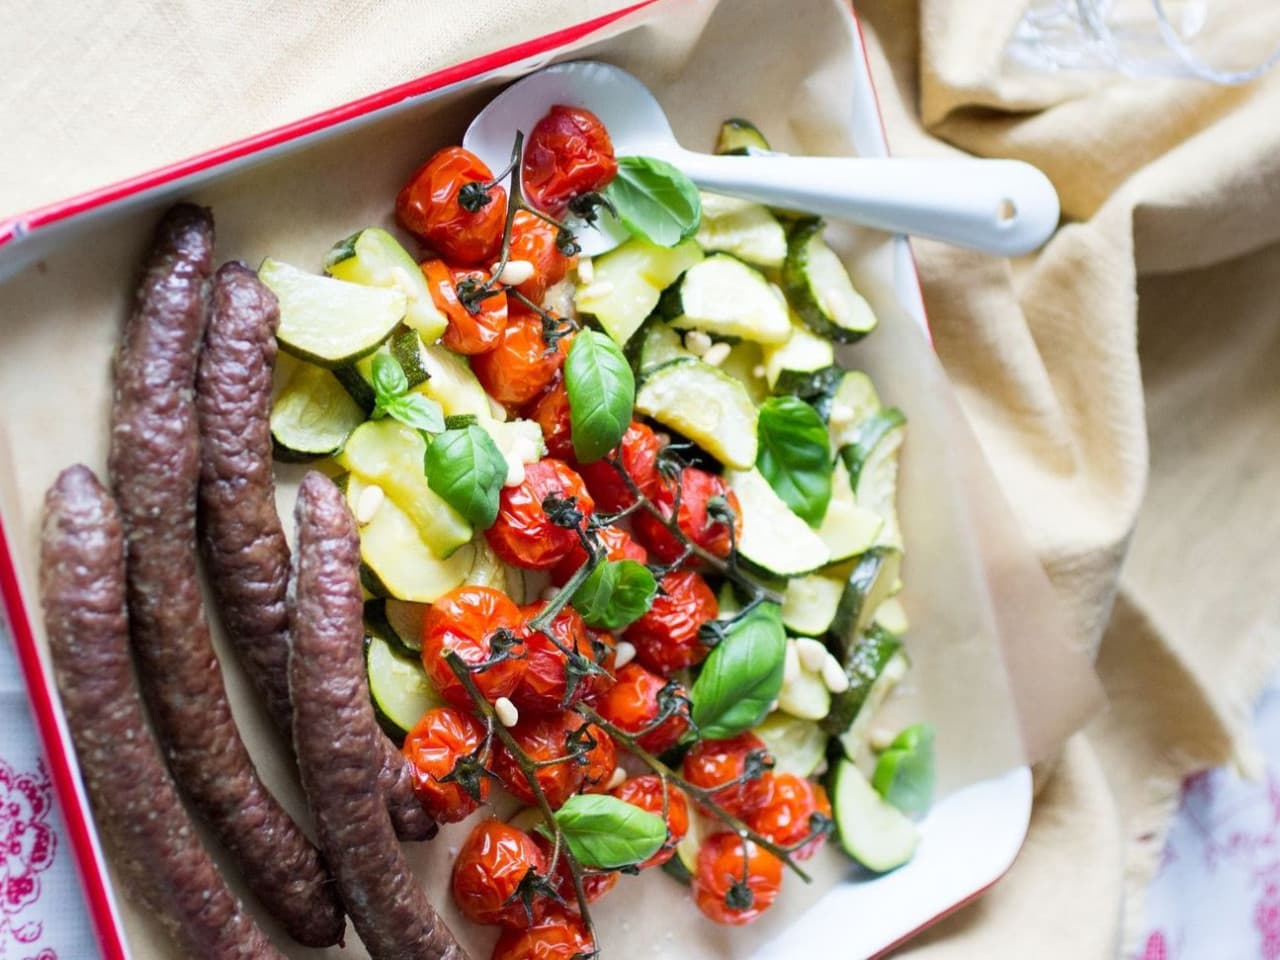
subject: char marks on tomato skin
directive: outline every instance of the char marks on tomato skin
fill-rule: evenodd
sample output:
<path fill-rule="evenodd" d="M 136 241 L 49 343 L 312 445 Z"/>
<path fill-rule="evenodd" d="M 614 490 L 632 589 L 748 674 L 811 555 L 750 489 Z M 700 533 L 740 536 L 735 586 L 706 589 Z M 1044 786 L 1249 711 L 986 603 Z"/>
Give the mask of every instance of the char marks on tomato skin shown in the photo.
<path fill-rule="evenodd" d="M 200 467 L 194 391 L 197 359 L 207 320 L 207 302 L 213 258 L 213 223 L 208 210 L 180 203 L 162 218 L 117 358 L 109 468 L 126 536 L 127 592 L 131 635 L 142 689 L 178 787 L 229 850 L 257 899 L 303 944 L 321 946 L 337 943 L 344 928 L 342 911 L 317 850 L 261 782 L 237 730 L 212 642 L 200 591 L 196 560 L 196 504 Z"/>
<path fill-rule="evenodd" d="M 233 262 L 221 266 L 213 281 L 211 314 L 197 370 L 195 399 L 200 437 L 199 527 L 200 540 L 222 623 L 275 725 L 287 739 L 291 737 L 292 717 L 288 686 L 288 626 L 286 594 L 290 572 L 290 551 L 276 506 L 270 425 L 273 371 L 278 349 L 279 306 L 275 296 L 248 266 Z M 379 746 L 384 766 L 379 780 L 400 839 L 425 840 L 434 835 L 437 827 L 413 794 L 411 770 L 394 744 L 384 736 Z"/>
<path fill-rule="evenodd" d="M 461 960 L 467 956 L 436 912 L 405 861 L 389 817 L 376 787 L 379 774 L 377 743 L 382 736 L 372 709 L 363 658 L 363 601 L 358 574 L 360 557 L 358 533 L 344 497 L 331 480 L 313 471 L 302 480 L 296 508 L 297 545 L 290 613 L 292 647 L 289 665 L 290 689 L 294 706 L 294 742 L 303 786 L 325 851 L 360 938 L 374 960 Z"/>
<path fill-rule="evenodd" d="M 126 604 L 124 535 L 120 515 L 112 498 L 88 468 L 74 465 L 63 472 L 46 495 L 41 540 L 40 592 L 55 676 L 85 784 L 101 830 L 127 885 L 168 931 L 187 956 L 201 960 L 284 960 L 225 883 L 205 849 L 181 801 L 157 743 L 148 726 L 131 662 Z"/>

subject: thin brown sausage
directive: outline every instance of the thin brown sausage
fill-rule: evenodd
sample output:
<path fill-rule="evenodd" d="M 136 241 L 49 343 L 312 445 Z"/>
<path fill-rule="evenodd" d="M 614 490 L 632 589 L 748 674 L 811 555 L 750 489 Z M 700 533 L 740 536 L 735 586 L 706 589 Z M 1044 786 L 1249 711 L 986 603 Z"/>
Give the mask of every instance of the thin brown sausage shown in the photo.
<path fill-rule="evenodd" d="M 220 267 L 213 282 L 211 315 L 197 371 L 196 402 L 200 436 L 200 474 L 199 495 L 201 543 L 223 625 L 265 703 L 272 720 L 287 738 L 291 735 L 291 709 L 288 692 L 288 632 L 286 596 L 291 556 L 276 507 L 269 422 L 279 309 L 276 298 L 251 269 L 237 262 Z M 400 839 L 424 841 L 436 833 L 436 825 L 414 795 L 412 774 L 403 756 L 385 736 L 379 744 L 384 766 L 378 780 Z"/>
<path fill-rule="evenodd" d="M 378 730 L 370 699 L 361 650 L 363 638 L 362 599 L 358 576 L 359 542 L 354 522 L 339 489 L 324 475 L 311 471 L 302 483 L 296 507 L 297 545 L 291 626 L 290 684 L 294 709 L 294 739 L 302 782 L 318 828 L 321 846 L 328 855 L 358 934 L 374 960 L 459 960 L 466 956 L 408 868 L 376 787 Z"/>
<path fill-rule="evenodd" d="M 76 465 L 63 472 L 45 497 L 40 579 L 43 610 L 55 675 L 84 780 L 102 832 L 131 890 L 161 921 L 187 957 L 215 960 L 285 960 L 231 892 L 204 848 L 182 803 L 146 720 L 130 659 L 125 594 L 124 538 L 119 514 L 113 500 L 88 468 Z"/>
<path fill-rule="evenodd" d="M 236 728 L 205 616 L 197 577 L 195 516 L 200 457 L 193 394 L 197 354 L 205 328 L 208 285 L 212 267 L 213 227 L 208 210 L 179 204 L 163 217 L 117 360 L 109 466 L 126 536 L 128 610 L 140 683 L 177 785 L 235 858 L 252 892 L 301 944 L 320 946 L 338 943 L 344 928 L 342 911 L 317 850 L 261 782 Z"/>

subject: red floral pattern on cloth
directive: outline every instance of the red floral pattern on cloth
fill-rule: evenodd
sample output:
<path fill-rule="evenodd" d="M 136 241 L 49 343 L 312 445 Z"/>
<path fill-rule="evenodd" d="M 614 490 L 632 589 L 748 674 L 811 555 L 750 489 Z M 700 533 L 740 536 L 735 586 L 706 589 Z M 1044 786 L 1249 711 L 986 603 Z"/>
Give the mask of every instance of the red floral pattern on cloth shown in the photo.
<path fill-rule="evenodd" d="M 1216 769 L 1194 774 L 1184 782 L 1179 810 L 1169 834 L 1156 877 L 1147 893 L 1147 930 L 1129 960 L 1280 960 L 1280 677 L 1276 676 L 1258 704 L 1253 731 L 1267 759 L 1267 770 L 1255 781 L 1245 780 L 1230 770 Z"/>
<path fill-rule="evenodd" d="M 40 939 L 44 931 L 43 921 L 29 917 L 26 910 L 41 897 L 41 875 L 53 864 L 57 845 L 57 836 L 48 819 L 52 806 L 52 789 L 45 767 L 38 762 L 36 772 L 19 773 L 6 761 L 0 758 L 0 957 L 12 957 L 11 944 L 30 945 Z M 25 960 L 57 960 L 56 952 L 46 948 Z"/>

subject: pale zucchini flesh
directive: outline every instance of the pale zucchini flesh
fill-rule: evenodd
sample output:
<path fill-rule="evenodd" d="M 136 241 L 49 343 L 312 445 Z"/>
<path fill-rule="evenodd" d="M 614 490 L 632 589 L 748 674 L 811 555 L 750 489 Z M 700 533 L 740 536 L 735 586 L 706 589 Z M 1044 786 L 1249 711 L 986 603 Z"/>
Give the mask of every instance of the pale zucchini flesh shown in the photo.
<path fill-rule="evenodd" d="M 774 771 L 804 777 L 812 776 L 825 762 L 828 736 L 818 724 L 810 720 L 801 719 L 776 710 L 752 731 L 763 741 L 775 760 Z"/>
<path fill-rule="evenodd" d="M 780 344 L 766 347 L 763 352 L 766 379 L 771 389 L 775 387 L 783 371 L 811 372 L 830 367 L 834 362 L 834 349 L 830 341 L 817 335 L 799 323 L 792 323 L 790 337 Z"/>
<path fill-rule="evenodd" d="M 809 636 L 821 636 L 828 631 L 835 617 L 844 588 L 843 583 L 818 575 L 791 578 L 783 595 L 781 616 L 784 626 L 794 633 Z"/>
<path fill-rule="evenodd" d="M 828 548 L 832 562 L 842 561 L 862 553 L 877 544 L 880 532 L 886 523 L 880 514 L 863 506 L 856 501 L 849 478 L 848 472 L 842 461 L 837 460 L 832 475 L 832 494 L 826 514 L 816 532 L 818 536 Z"/>
<path fill-rule="evenodd" d="M 854 443 L 863 424 L 881 409 L 881 402 L 873 382 L 864 371 L 848 371 L 844 375 L 832 398 L 830 410 L 829 425 L 832 454 L 836 454 L 850 444 Z"/>
<path fill-rule="evenodd" d="M 662 291 L 704 256 L 696 242 L 690 240 L 671 248 L 661 247 L 641 238 L 633 238 L 606 254 L 593 258 L 592 282 L 577 286 L 575 300 L 578 312 L 594 316 L 601 327 L 619 346 L 624 346 L 658 304 Z"/>
<path fill-rule="evenodd" d="M 330 371 L 281 354 L 277 358 L 284 384 L 273 403 L 269 421 L 273 438 L 278 446 L 287 451 L 308 456 L 319 456 L 333 453 L 364 420 L 363 412 Z"/>
<path fill-rule="evenodd" d="M 717 337 L 741 338 L 764 344 L 784 343 L 791 336 L 791 326 L 786 303 L 758 270 L 727 254 L 719 253 L 707 257 L 687 270 L 665 296 L 664 311 L 673 326 L 682 329 L 696 329 Z"/>
<path fill-rule="evenodd" d="M 325 367 L 336 367 L 350 363 L 376 350 L 406 315 L 407 298 L 400 290 L 367 286 L 309 273 L 292 266 L 267 258 L 259 268 L 259 278 L 276 296 L 281 310 L 277 336 L 281 347 L 299 357 Z"/>
<path fill-rule="evenodd" d="M 767 207 L 739 198 L 710 193 L 702 193 L 702 220 L 695 238 L 703 250 L 729 253 L 744 261 L 765 268 L 777 269 L 783 265 L 787 251 L 787 241 L 785 229 Z"/>
<path fill-rule="evenodd" d="M 807 524 L 789 509 L 757 469 L 726 471 L 725 481 L 739 498 L 743 522 L 743 528 L 738 547 L 740 557 L 757 567 L 775 575 L 790 577 L 810 573 L 827 564 L 830 556 L 825 544 Z"/>
<path fill-rule="evenodd" d="M 875 327 L 877 320 L 869 304 L 855 288 L 842 262 L 823 240 L 821 222 L 811 222 L 797 227 L 790 236 L 788 254 L 783 269 L 783 283 L 789 300 L 799 316 L 814 332 L 837 342 L 851 342 L 861 338 Z"/>
<path fill-rule="evenodd" d="M 742 384 L 715 367 L 697 360 L 671 363 L 655 371 L 641 383 L 635 402 L 636 412 L 650 417 L 689 438 L 728 467 L 746 469 L 754 465 L 758 449 L 757 430 L 758 411 Z"/>
<path fill-rule="evenodd" d="M 819 673 L 810 671 L 802 666 L 796 673 L 785 679 L 778 696 L 778 708 L 790 716 L 809 721 L 820 721 L 829 714 L 832 701 L 831 693 Z"/>
<path fill-rule="evenodd" d="M 427 711 L 445 703 L 427 676 L 420 662 L 398 652 L 383 637 L 372 635 L 366 638 L 365 656 L 369 688 L 376 714 L 382 725 L 397 742 L 401 741 Z"/>
<path fill-rule="evenodd" d="M 418 264 L 390 233 L 383 229 L 370 227 L 360 231 L 335 245 L 326 258 L 326 272 L 336 278 L 355 283 L 398 290 L 408 298 L 403 323 L 417 332 L 425 342 L 433 342 L 443 334 L 447 325 L 447 319 L 434 304 L 424 276 Z"/>
<path fill-rule="evenodd" d="M 911 859 L 919 843 L 920 835 L 916 826 L 911 820 L 881 797 L 854 763 L 846 759 L 840 759 L 834 769 L 831 782 L 831 800 L 838 841 L 845 853 L 868 869 L 878 873 L 883 873 L 901 866 Z"/>

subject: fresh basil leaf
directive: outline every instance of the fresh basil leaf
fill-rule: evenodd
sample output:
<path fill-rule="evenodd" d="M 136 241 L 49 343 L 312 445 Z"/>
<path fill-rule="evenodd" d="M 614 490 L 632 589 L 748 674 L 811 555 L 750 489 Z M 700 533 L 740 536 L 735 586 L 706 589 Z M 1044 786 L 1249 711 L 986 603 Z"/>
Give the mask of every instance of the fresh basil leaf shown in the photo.
<path fill-rule="evenodd" d="M 773 489 L 792 511 L 814 528 L 821 523 L 830 501 L 832 472 L 829 433 L 817 411 L 798 397 L 781 396 L 768 399 L 760 408 L 757 427 L 759 443 L 757 467 Z"/>
<path fill-rule="evenodd" d="M 656 853 L 667 839 L 667 829 L 662 817 L 609 795 L 578 794 L 569 798 L 554 814 L 557 823 L 573 856 L 582 866 L 595 869 L 613 869 L 643 862 Z"/>
<path fill-rule="evenodd" d="M 930 723 L 915 724 L 901 731 L 890 745 L 878 758 L 872 781 L 874 787 L 889 803 L 908 814 L 924 814 L 932 803 L 935 780 L 934 728 Z"/>
<path fill-rule="evenodd" d="M 618 445 L 631 422 L 635 396 L 634 374 L 621 350 L 610 337 L 597 331 L 584 329 L 576 335 L 565 362 L 564 378 L 570 409 L 571 440 L 578 463 L 589 463 L 600 459 Z"/>
<path fill-rule="evenodd" d="M 388 353 L 379 353 L 374 356 L 372 370 L 372 381 L 379 405 L 385 407 L 395 398 L 405 394 L 408 389 L 408 379 L 403 368 L 397 359 Z"/>
<path fill-rule="evenodd" d="M 728 738 L 753 727 L 763 719 L 781 690 L 785 660 L 786 638 L 778 604 L 761 603 L 726 628 L 724 637 L 712 650 L 691 690 L 692 717 L 700 736 L 715 739 Z"/>
<path fill-rule="evenodd" d="M 625 559 L 620 561 L 604 561 L 596 566 L 574 594 L 571 602 L 588 626 L 610 630 L 619 630 L 631 624 L 649 610 L 657 591 L 657 583 L 651 571 L 644 565 L 634 560 Z"/>
<path fill-rule="evenodd" d="M 507 475 L 507 461 L 489 434 L 479 426 L 469 425 L 461 428 L 446 430 L 430 442 L 423 460 L 428 486 L 476 528 L 487 529 L 496 519 L 501 491 Z"/>
<path fill-rule="evenodd" d="M 631 233 L 646 238 L 659 246 L 672 247 L 696 234 L 701 220 L 701 202 L 697 188 L 687 176 L 666 161 L 644 156 L 619 157 L 617 173 L 605 190 L 605 196 L 613 203 L 619 218 Z"/>
<path fill-rule="evenodd" d="M 385 406 L 386 414 L 409 427 L 432 434 L 437 434 L 445 430 L 443 411 L 439 403 L 421 394 L 415 393 L 407 393 L 391 399 Z"/>

